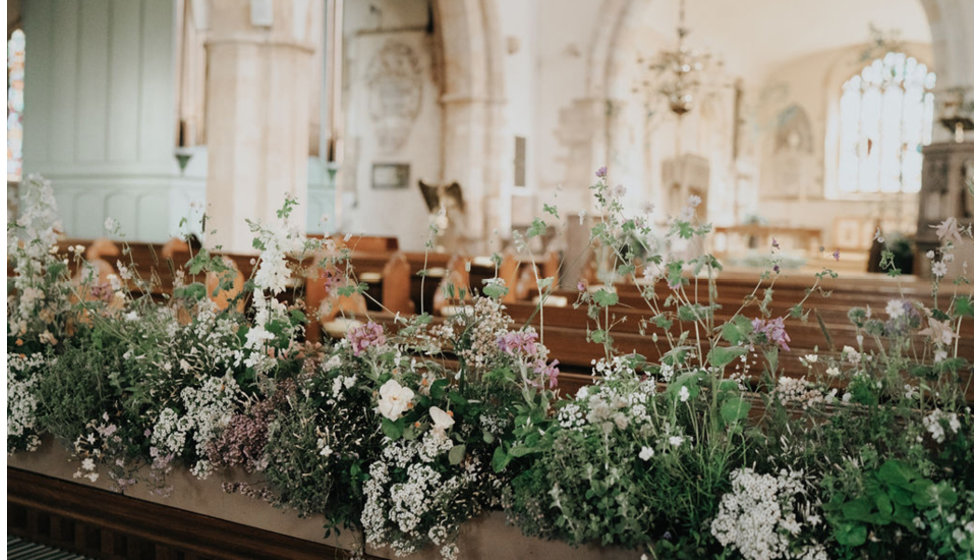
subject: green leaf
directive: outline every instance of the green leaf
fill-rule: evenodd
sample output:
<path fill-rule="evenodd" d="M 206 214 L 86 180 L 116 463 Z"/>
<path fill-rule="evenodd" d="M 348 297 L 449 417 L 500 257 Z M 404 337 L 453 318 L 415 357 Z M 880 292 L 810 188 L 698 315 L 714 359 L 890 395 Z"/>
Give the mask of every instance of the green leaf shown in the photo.
<path fill-rule="evenodd" d="M 837 528 L 834 535 L 839 544 L 846 546 L 858 547 L 864 544 L 867 539 L 867 527 L 861 524 L 853 524 L 847 523 Z"/>
<path fill-rule="evenodd" d="M 752 330 L 751 320 L 742 315 L 736 315 L 723 325 L 721 333 L 723 339 L 733 345 L 737 345 L 747 339 Z"/>
<path fill-rule="evenodd" d="M 882 515 L 890 517 L 894 510 L 892 503 L 888 496 L 885 494 L 876 494 L 874 500 L 875 498 L 875 504 L 879 511 Z"/>
<path fill-rule="evenodd" d="M 615 305 L 619 302 L 617 293 L 614 291 L 608 291 L 605 289 L 598 289 L 592 295 L 593 300 L 599 307 L 606 307 Z"/>
<path fill-rule="evenodd" d="M 954 298 L 953 305 L 953 316 L 957 316 L 974 317 L 974 307 L 973 302 L 969 296 L 958 296 Z"/>
<path fill-rule="evenodd" d="M 505 285 L 495 282 L 489 282 L 483 286 L 482 291 L 484 295 L 494 300 L 498 300 L 507 294 L 509 290 Z"/>
<path fill-rule="evenodd" d="M 722 368 L 726 366 L 736 358 L 747 353 L 747 348 L 739 346 L 733 346 L 729 347 L 716 347 L 711 349 L 708 354 L 708 361 L 712 366 Z"/>
<path fill-rule="evenodd" d="M 608 334 L 606 330 L 601 329 L 597 329 L 590 332 L 590 340 L 595 343 L 600 344 L 604 344 L 608 339 Z"/>
<path fill-rule="evenodd" d="M 430 390 L 430 396 L 435 400 L 442 400 L 445 395 L 445 389 L 448 385 L 449 381 L 446 379 L 439 379 L 432 383 Z"/>
<path fill-rule="evenodd" d="M 483 431 L 483 441 L 488 444 L 492 443 L 495 439 L 495 437 L 491 433 L 487 431 Z"/>
<path fill-rule="evenodd" d="M 466 444 L 460 444 L 451 448 L 449 452 L 449 461 L 451 465 L 457 465 L 461 463 L 465 455 L 466 448 Z"/>
<path fill-rule="evenodd" d="M 532 222 L 526 233 L 526 237 L 529 239 L 542 234 L 546 232 L 546 225 L 542 219 L 536 217 Z"/>
<path fill-rule="evenodd" d="M 175 297 L 192 301 L 200 301 L 206 298 L 207 292 L 205 285 L 199 282 L 195 282 L 177 289 L 173 292 Z"/>
<path fill-rule="evenodd" d="M 739 396 L 734 396 L 725 400 L 721 407 L 721 416 L 724 422 L 728 424 L 747 418 L 751 406 L 749 402 L 743 399 Z"/>
<path fill-rule="evenodd" d="M 393 440 L 397 440 L 402 436 L 403 430 L 401 418 L 398 422 L 394 422 L 386 418 L 382 418 L 382 432 L 388 437 Z"/>
<path fill-rule="evenodd" d="M 841 507 L 841 512 L 847 519 L 852 520 L 869 522 L 872 520 L 871 509 L 871 502 L 863 496 L 844 503 Z"/>
<path fill-rule="evenodd" d="M 911 468 L 896 460 L 891 459 L 884 462 L 878 471 L 877 475 L 878 479 L 887 484 L 906 489 L 911 489 L 911 480 L 916 477 L 916 473 Z"/>
<path fill-rule="evenodd" d="M 503 447 L 498 446 L 494 451 L 491 463 L 491 466 L 495 473 L 501 473 L 508 465 L 513 458 L 505 451 Z"/>

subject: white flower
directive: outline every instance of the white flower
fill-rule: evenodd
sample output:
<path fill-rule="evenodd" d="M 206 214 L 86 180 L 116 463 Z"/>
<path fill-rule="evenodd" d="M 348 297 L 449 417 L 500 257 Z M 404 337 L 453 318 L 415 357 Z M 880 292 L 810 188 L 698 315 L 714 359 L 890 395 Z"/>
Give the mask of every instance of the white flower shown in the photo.
<path fill-rule="evenodd" d="M 380 397 L 378 407 L 379 412 L 386 418 L 392 421 L 396 421 L 401 416 L 404 411 L 408 409 L 414 396 L 414 392 L 410 389 L 402 386 L 394 379 L 390 379 L 380 388 L 379 393 Z"/>
<path fill-rule="evenodd" d="M 104 223 L 104 227 L 106 231 L 111 232 L 115 232 L 119 226 L 119 222 L 115 219 L 111 217 L 107 217 Z"/>
<path fill-rule="evenodd" d="M 682 386 L 678 394 L 678 396 L 681 402 L 687 402 L 690 397 L 690 392 L 686 386 Z"/>
<path fill-rule="evenodd" d="M 805 355 L 805 360 L 810 363 L 814 363 L 817 362 L 818 358 L 818 354 L 809 354 Z"/>
<path fill-rule="evenodd" d="M 955 413 L 936 409 L 928 416 L 923 419 L 923 425 L 937 443 L 944 443 L 947 433 L 943 425 L 943 421 L 949 428 L 949 434 L 957 434 L 960 428 L 960 423 Z"/>
<path fill-rule="evenodd" d="M 937 350 L 934 357 L 934 361 L 935 363 L 939 363 L 947 359 L 948 355 L 948 353 L 944 350 Z"/>
<path fill-rule="evenodd" d="M 688 203 L 691 208 L 695 208 L 701 204 L 702 200 L 700 196 L 696 195 L 692 195 L 689 199 Z"/>
<path fill-rule="evenodd" d="M 861 354 L 856 351 L 852 346 L 844 345 L 842 352 L 843 356 L 848 362 L 852 364 L 856 364 L 860 362 L 861 358 Z"/>
<path fill-rule="evenodd" d="M 669 440 L 670 445 L 674 446 L 675 447 L 679 447 L 684 441 L 684 437 L 682 436 L 670 436 L 668 442 Z"/>
<path fill-rule="evenodd" d="M 652 457 L 654 453 L 653 449 L 647 446 L 643 446 L 639 453 L 639 458 L 645 461 L 647 461 Z"/>
<path fill-rule="evenodd" d="M 935 276 L 940 278 L 944 276 L 948 273 L 948 268 L 945 262 L 940 261 L 936 261 L 932 263 L 932 274 Z"/>
<path fill-rule="evenodd" d="M 905 314 L 904 307 L 902 300 L 893 299 L 888 302 L 885 309 L 890 318 L 895 319 L 901 317 Z"/>
<path fill-rule="evenodd" d="M 831 367 L 830 367 L 826 370 L 826 374 L 831 377 L 836 377 L 840 375 L 840 371 L 838 367 L 834 366 Z"/>
<path fill-rule="evenodd" d="M 931 250 L 926 253 L 926 255 L 927 259 L 931 260 L 935 258 L 935 252 L 932 250 Z"/>
<path fill-rule="evenodd" d="M 445 434 L 445 431 L 453 426 L 455 422 L 452 416 L 438 407 L 432 406 L 429 410 L 429 414 L 433 422 L 433 430 L 438 434 Z"/>
<path fill-rule="evenodd" d="M 325 363 L 323 367 L 324 371 L 330 371 L 339 367 L 342 365 L 341 359 L 338 355 L 334 355 Z"/>
<path fill-rule="evenodd" d="M 91 471 L 95 470 L 95 464 L 93 458 L 85 458 L 82 462 L 81 466 L 84 470 Z"/>

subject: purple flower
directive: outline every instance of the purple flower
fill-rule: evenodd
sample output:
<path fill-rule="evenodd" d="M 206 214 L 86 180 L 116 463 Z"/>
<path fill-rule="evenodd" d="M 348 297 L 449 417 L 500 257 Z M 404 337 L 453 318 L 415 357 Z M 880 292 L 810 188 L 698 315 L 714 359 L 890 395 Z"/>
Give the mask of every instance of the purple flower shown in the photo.
<path fill-rule="evenodd" d="M 776 238 L 772 238 L 771 244 L 772 248 L 777 249 L 781 248 Z"/>
<path fill-rule="evenodd" d="M 360 356 L 360 354 L 370 346 L 378 346 L 384 343 L 386 339 L 384 335 L 382 326 L 373 322 L 369 322 L 362 326 L 351 329 L 347 334 L 347 338 L 350 342 L 355 356 Z"/>
<path fill-rule="evenodd" d="M 835 261 L 839 261 L 840 257 L 840 251 L 841 250 L 837 249 L 832 253 L 832 255 Z"/>
<path fill-rule="evenodd" d="M 507 332 L 496 341 L 501 351 L 511 355 L 519 353 L 523 353 L 530 356 L 536 355 L 538 350 L 536 342 L 538 338 L 538 334 L 532 330 L 525 330 L 517 332 Z"/>
<path fill-rule="evenodd" d="M 548 389 L 554 389 L 557 385 L 557 381 L 559 373 L 558 366 L 558 360 L 554 360 L 549 364 L 543 359 L 537 359 L 534 364 L 534 371 L 543 379 L 548 379 Z"/>
<path fill-rule="evenodd" d="M 586 291 L 586 285 L 583 281 L 579 280 L 577 284 L 577 291 L 582 292 Z"/>
<path fill-rule="evenodd" d="M 606 166 L 601 166 L 603 167 L 598 168 L 595 173 L 596 177 L 601 178 L 605 178 L 607 173 L 607 170 Z"/>
<path fill-rule="evenodd" d="M 786 331 L 784 321 L 782 317 L 777 317 L 776 319 L 766 320 L 757 318 L 752 320 L 752 324 L 754 332 L 759 334 L 763 334 L 769 342 L 776 344 L 785 351 L 791 350 L 787 343 L 791 340 Z"/>
<path fill-rule="evenodd" d="M 776 264 L 773 266 L 773 270 L 775 273 L 779 273 L 780 272 L 780 268 L 778 264 Z"/>

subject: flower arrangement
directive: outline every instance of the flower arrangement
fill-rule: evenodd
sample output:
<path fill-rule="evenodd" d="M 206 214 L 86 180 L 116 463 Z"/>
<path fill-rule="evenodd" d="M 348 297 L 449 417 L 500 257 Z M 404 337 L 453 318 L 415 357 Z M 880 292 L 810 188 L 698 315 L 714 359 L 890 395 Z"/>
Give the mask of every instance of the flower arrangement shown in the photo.
<path fill-rule="evenodd" d="M 209 271 L 230 285 L 222 259 L 202 249 L 191 256 L 169 299 L 155 302 L 132 264 L 116 263 L 114 277 L 87 273 L 80 250 L 58 254 L 56 212 L 48 183 L 28 179 L 26 214 L 7 231 L 14 273 L 8 281 L 8 452 L 33 452 L 47 434 L 63 442 L 77 461 L 77 477 L 96 482 L 104 474 L 117 489 L 142 482 L 166 492 L 168 473 L 181 466 L 202 479 L 223 468 L 256 475 L 225 487 L 307 515 L 324 515 L 328 530 L 355 529 L 364 539 L 357 547 L 386 547 L 399 556 L 433 546 L 445 559 L 459 556 L 456 541 L 463 523 L 498 508 L 526 534 L 580 544 L 626 547 L 653 558 L 973 558 L 973 412 L 964 388 L 974 365 L 960 356 L 961 328 L 974 317 L 972 289 L 940 302 L 939 279 L 948 276 L 952 248 L 972 231 L 949 219 L 939 226 L 931 303 L 896 297 L 881 309 L 853 308 L 848 315 L 857 343 L 838 347 L 818 314 L 828 346 L 804 351 L 805 378 L 789 377 L 779 359 L 793 348 L 789 323 L 809 318 L 811 298 L 834 273 L 822 270 L 797 304 L 778 314 L 772 304 L 780 261 L 778 241 L 772 240 L 769 267 L 738 310 L 725 309 L 713 298 L 722 263 L 696 249 L 711 227 L 695 220 L 696 199 L 664 229 L 626 212 L 602 168 L 592 189 L 602 213 L 591 234 L 615 261 L 600 287 L 580 287 L 578 302 L 591 321 L 583 333 L 605 351 L 592 365 L 594 382 L 567 396 L 556 393 L 560 366 L 542 341 L 544 329 L 514 324 L 500 300 L 508 288 L 493 280 L 454 315 L 441 321 L 425 314 L 360 324 L 329 344 L 304 343 L 300 336 L 306 319 L 300 299 L 283 299 L 303 257 L 336 249 L 284 229 L 251 223 L 259 255 L 253 276 L 232 304 L 219 309 L 196 278 Z M 617 351 L 619 292 L 629 285 L 644 297 L 640 334 L 664 343 L 657 357 Z M 364 288 L 339 276 L 350 264 L 334 250 L 324 277 L 330 289 L 347 296 Z M 540 218 L 518 237 L 524 244 L 548 227 Z M 538 279 L 539 296 L 551 292 L 556 279 Z M 894 271 L 893 256 L 884 251 L 881 267 Z M 288 200 L 278 215 L 285 220 L 294 204 Z"/>

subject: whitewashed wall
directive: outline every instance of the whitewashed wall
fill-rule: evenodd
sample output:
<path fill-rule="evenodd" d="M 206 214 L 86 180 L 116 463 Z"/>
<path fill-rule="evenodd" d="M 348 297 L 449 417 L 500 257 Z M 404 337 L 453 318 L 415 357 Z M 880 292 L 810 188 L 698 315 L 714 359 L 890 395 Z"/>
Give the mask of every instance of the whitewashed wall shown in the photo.
<path fill-rule="evenodd" d="M 32 0 L 23 4 L 24 29 L 27 39 L 24 127 L 24 171 L 41 173 L 53 181 L 67 235 L 81 237 L 102 236 L 106 216 L 118 218 L 127 237 L 161 241 L 170 235 L 172 202 L 169 189 L 180 173 L 174 155 L 174 2 L 154 0 Z"/>
<path fill-rule="evenodd" d="M 417 185 L 418 179 L 434 185 L 439 182 L 442 145 L 441 110 L 438 101 L 438 89 L 433 72 L 433 35 L 427 33 L 428 11 L 426 0 L 389 0 L 370 2 L 350 2 L 346 4 L 345 25 L 344 113 L 346 118 L 347 143 L 341 172 L 345 199 L 341 229 L 348 232 L 397 236 L 402 247 L 411 250 L 423 250 L 428 234 L 428 211 Z M 389 42 L 407 46 L 418 71 L 416 84 L 421 90 L 421 103 L 417 114 L 411 119 L 400 119 L 400 125 L 387 129 L 393 136 L 405 135 L 403 140 L 382 142 L 382 121 L 376 117 L 380 100 L 370 86 L 372 67 L 379 52 Z M 372 185 L 372 166 L 376 163 L 408 163 L 411 167 L 408 187 L 403 189 L 375 189 Z"/>

